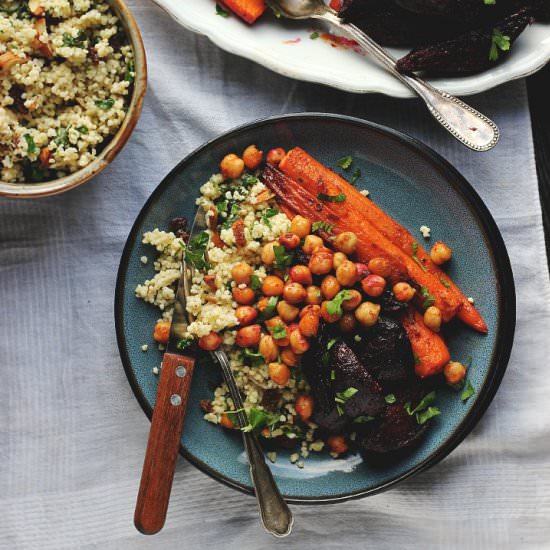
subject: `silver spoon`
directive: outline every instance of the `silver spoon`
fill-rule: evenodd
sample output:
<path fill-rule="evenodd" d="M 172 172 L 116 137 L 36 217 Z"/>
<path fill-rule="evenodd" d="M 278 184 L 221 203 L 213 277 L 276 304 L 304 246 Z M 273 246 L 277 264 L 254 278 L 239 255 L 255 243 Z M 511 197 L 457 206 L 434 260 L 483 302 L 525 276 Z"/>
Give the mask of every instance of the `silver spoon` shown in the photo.
<path fill-rule="evenodd" d="M 268 5 L 277 13 L 289 19 L 316 19 L 326 21 L 339 28 L 348 34 L 365 50 L 371 54 L 394 76 L 419 96 L 424 102 L 435 119 L 458 140 L 471 149 L 478 151 L 486 151 L 494 147 L 499 139 L 499 130 L 495 123 L 488 118 L 457 98 L 432 86 L 422 79 L 415 75 L 405 75 L 398 72 L 396 68 L 396 60 L 383 48 L 357 27 L 350 23 L 344 23 L 337 13 L 329 7 L 321 0 L 266 0 Z"/>

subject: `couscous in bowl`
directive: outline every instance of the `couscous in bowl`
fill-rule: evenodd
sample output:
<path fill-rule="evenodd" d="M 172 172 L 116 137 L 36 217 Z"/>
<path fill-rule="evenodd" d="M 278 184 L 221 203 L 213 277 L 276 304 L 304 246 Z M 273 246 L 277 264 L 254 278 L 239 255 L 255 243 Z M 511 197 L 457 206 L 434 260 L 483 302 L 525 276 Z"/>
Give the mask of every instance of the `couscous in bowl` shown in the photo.
<path fill-rule="evenodd" d="M 68 19 L 63 19 L 63 6 L 44 1 L 48 10 L 40 15 L 41 6 L 36 7 L 31 0 L 27 9 L 30 13 L 20 21 L 8 11 L 2 12 L 3 22 L 15 31 L 18 24 L 22 27 L 11 42 L 5 41 L 3 56 L 16 54 L 31 61 L 10 67 L 4 72 L 2 85 L 9 93 L 18 86 L 25 90 L 15 106 L 8 97 L 3 108 L 9 119 L 3 121 L 4 131 L 13 133 L 13 158 L 3 163 L 3 173 L 0 177 L 0 195 L 18 198 L 42 197 L 61 193 L 87 182 L 101 171 L 111 162 L 126 143 L 138 120 L 146 90 L 147 76 L 146 59 L 142 40 L 134 18 L 122 0 L 89 1 L 81 13 L 71 13 Z M 42 70 L 70 72 L 85 85 L 74 99 L 56 91 L 51 110 L 47 94 L 33 93 L 47 87 L 47 71 L 37 79 L 30 73 Z M 42 170 L 35 171 L 32 178 L 22 177 L 18 163 L 29 149 L 47 153 L 53 143 L 55 158 L 50 158 L 50 170 L 45 171 L 46 177 L 42 177 Z M 42 40 L 54 50 L 50 57 L 39 48 L 36 56 L 21 47 L 29 20 L 37 33 L 31 47 L 42 46 Z M 88 42 L 82 29 L 71 26 L 68 21 L 79 18 L 77 26 L 93 26 L 94 22 L 86 20 L 98 11 L 102 19 L 95 45 Z M 115 25 L 120 31 L 122 47 L 114 56 L 109 48 L 109 36 Z M 93 63 L 78 69 L 78 53 L 94 57 Z M 70 154 L 59 155 L 55 148 L 62 139 L 68 142 Z M 31 156 L 32 166 L 49 161 L 38 154 Z M 41 116 L 32 121 L 34 97 L 42 108 L 35 111 Z M 48 20 L 49 27 L 45 34 L 40 34 L 37 25 Z M 94 78 L 93 71 L 99 74 L 103 69 L 106 79 Z M 98 108 L 95 114 L 85 107 L 86 103 Z M 116 62 L 120 65 L 118 73 L 125 72 L 130 78 L 116 73 Z M 77 117 L 91 121 L 78 125 Z M 107 87 L 103 95 L 101 88 L 102 80 Z M 49 76 L 54 80 L 59 80 L 53 73 Z M 25 126 L 30 130 L 21 136 Z M 119 92 L 112 97 L 112 90 Z M 54 13 L 56 9 L 61 10 L 60 14 Z"/>

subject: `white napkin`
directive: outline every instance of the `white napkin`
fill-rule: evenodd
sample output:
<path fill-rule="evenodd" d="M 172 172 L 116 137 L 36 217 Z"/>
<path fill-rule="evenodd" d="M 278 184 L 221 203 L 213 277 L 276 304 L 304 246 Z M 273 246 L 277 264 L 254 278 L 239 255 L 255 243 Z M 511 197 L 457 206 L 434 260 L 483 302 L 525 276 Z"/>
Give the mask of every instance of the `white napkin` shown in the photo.
<path fill-rule="evenodd" d="M 106 550 L 226 548 L 242 550 L 288 546 L 302 550 L 354 548 L 484 549 L 550 548 L 550 419 L 546 410 L 550 388 L 549 366 L 550 292 L 528 110 L 524 82 L 513 83 L 468 100 L 500 124 L 503 142 L 490 153 L 476 154 L 465 149 L 437 126 L 418 102 L 373 96 L 357 96 L 280 77 L 254 64 L 219 51 L 206 40 L 183 29 L 147 0 L 129 2 L 143 33 L 149 59 L 149 89 L 142 116 L 132 138 L 115 162 L 98 179 L 62 196 L 32 201 L 0 200 L 0 355 L 2 367 L 0 394 L 0 548 L 55 550 L 85 548 Z M 472 434 L 443 462 L 385 494 L 337 505 L 293 507 L 297 522 L 291 539 L 284 542 L 269 538 L 260 528 L 254 499 L 216 483 L 183 460 L 179 462 L 167 524 L 162 533 L 150 539 L 134 531 L 132 517 L 149 425 L 129 388 L 119 358 L 114 334 L 113 295 L 119 258 L 131 224 L 149 194 L 174 164 L 204 141 L 236 125 L 259 117 L 295 111 L 328 111 L 354 115 L 392 126 L 423 140 L 447 158 L 471 181 L 494 215 L 506 241 L 513 265 L 517 285 L 518 319 L 515 346 L 507 374 L 491 407 Z"/>

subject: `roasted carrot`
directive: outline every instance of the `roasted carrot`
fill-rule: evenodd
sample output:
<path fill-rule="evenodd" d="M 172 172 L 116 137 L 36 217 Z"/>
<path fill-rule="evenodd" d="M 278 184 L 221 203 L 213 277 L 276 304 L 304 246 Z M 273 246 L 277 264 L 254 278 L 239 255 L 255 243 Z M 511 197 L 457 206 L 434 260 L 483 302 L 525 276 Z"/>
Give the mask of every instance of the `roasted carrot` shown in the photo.
<path fill-rule="evenodd" d="M 342 204 L 342 210 L 354 210 L 356 214 L 373 225 L 380 233 L 410 256 L 414 256 L 426 270 L 437 278 L 456 295 L 460 303 L 460 308 L 457 315 L 464 323 L 481 332 L 487 332 L 487 327 L 481 315 L 477 310 L 467 299 L 446 273 L 438 266 L 432 262 L 429 255 L 408 231 L 379 207 L 343 178 L 312 157 L 302 149 L 297 147 L 290 150 L 282 160 L 279 167 L 286 174 L 297 181 L 312 194 L 323 193 L 327 195 L 333 195 L 346 194 L 346 202 Z"/>
<path fill-rule="evenodd" d="M 264 0 L 219 0 L 219 3 L 232 11 L 249 24 L 253 23 L 263 14 L 267 7 Z"/>
<path fill-rule="evenodd" d="M 418 376 L 422 378 L 440 373 L 444 367 L 450 360 L 450 353 L 442 337 L 428 328 L 424 325 L 422 314 L 417 311 L 410 306 L 402 318 L 402 323 L 410 340 L 415 360 L 415 371 Z"/>
<path fill-rule="evenodd" d="M 429 273 L 424 271 L 415 261 L 381 234 L 368 222 L 357 218 L 354 212 L 346 208 L 345 203 L 336 203 L 321 201 L 303 188 L 292 179 L 272 166 L 267 166 L 262 175 L 262 180 L 277 196 L 280 202 L 308 219 L 323 221 L 333 226 L 333 233 L 337 234 L 346 231 L 353 231 L 358 237 L 357 255 L 359 260 L 366 262 L 375 257 L 383 257 L 387 259 L 391 267 L 390 282 L 396 282 L 409 279 L 420 289 L 424 290 L 425 298 L 433 299 L 433 304 L 441 310 L 443 319 L 447 321 L 451 319 L 457 311 L 459 303 L 455 295 L 443 285 L 439 280 Z"/>

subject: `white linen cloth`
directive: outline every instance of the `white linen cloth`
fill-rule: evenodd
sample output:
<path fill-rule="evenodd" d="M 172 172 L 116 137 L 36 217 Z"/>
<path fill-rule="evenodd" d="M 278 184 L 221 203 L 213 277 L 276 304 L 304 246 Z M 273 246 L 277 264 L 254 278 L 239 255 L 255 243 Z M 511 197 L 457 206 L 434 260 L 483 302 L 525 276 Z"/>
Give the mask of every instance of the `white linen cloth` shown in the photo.
<path fill-rule="evenodd" d="M 486 549 L 550 548 L 550 436 L 548 360 L 550 356 L 550 291 L 527 101 L 524 82 L 513 83 L 468 100 L 500 124 L 503 140 L 494 151 L 481 154 L 468 151 L 442 131 L 418 102 L 371 96 L 357 96 L 280 77 L 252 63 L 227 54 L 179 26 L 147 0 L 131 0 L 130 5 L 141 28 L 149 59 L 149 90 L 139 125 L 119 158 L 94 181 L 64 195 L 41 200 L 24 201 L 0 200 L 0 549 L 77 549 L 266 549 L 286 546 L 302 550 L 352 548 Z M 175 163 L 203 142 L 236 125 L 264 116 L 297 111 L 328 111 L 353 115 L 387 124 L 421 139 L 445 156 L 471 181 L 494 215 L 508 245 L 517 285 L 518 317 L 515 345 L 508 371 L 491 407 L 473 432 L 445 461 L 389 492 L 365 499 L 327 506 L 294 506 L 295 530 L 287 541 L 274 540 L 261 531 L 254 499 L 220 485 L 180 458 L 167 523 L 160 535 L 148 538 L 135 531 L 132 517 L 149 425 L 129 387 L 117 352 L 113 316 L 113 296 L 118 263 L 127 234 L 146 198 Z"/>

